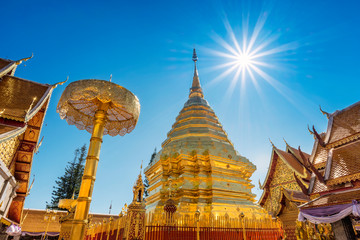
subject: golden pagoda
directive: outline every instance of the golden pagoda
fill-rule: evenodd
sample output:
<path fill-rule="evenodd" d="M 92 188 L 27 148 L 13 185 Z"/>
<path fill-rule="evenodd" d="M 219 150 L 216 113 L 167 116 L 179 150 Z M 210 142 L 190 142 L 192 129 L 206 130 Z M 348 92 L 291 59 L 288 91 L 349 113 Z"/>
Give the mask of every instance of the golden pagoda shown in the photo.
<path fill-rule="evenodd" d="M 197 67 L 197 55 L 194 48 L 192 60 L 195 66 L 192 86 L 190 90 L 189 98 L 177 117 L 175 122 L 167 135 L 167 139 L 162 144 L 162 148 L 151 162 L 145 169 L 145 174 L 149 182 L 148 191 L 149 195 L 146 199 L 147 212 L 155 213 L 163 211 L 165 202 L 171 198 L 176 203 L 177 213 L 182 215 L 191 214 L 198 210 L 203 214 L 209 214 L 215 217 L 219 216 L 238 217 L 243 214 L 248 217 L 254 217 L 259 218 L 267 214 L 260 206 L 255 204 L 255 195 L 250 191 L 254 186 L 251 182 L 250 177 L 256 169 L 255 165 L 236 151 L 214 112 L 204 97 L 199 79 Z"/>

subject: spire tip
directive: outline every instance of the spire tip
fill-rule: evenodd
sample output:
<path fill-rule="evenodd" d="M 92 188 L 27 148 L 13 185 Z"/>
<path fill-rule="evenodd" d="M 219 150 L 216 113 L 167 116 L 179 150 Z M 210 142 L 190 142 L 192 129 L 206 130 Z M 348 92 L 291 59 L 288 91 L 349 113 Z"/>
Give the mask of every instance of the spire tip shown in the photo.
<path fill-rule="evenodd" d="M 198 59 L 195 47 L 193 50 L 193 54 L 192 59 L 194 62 L 197 62 Z"/>

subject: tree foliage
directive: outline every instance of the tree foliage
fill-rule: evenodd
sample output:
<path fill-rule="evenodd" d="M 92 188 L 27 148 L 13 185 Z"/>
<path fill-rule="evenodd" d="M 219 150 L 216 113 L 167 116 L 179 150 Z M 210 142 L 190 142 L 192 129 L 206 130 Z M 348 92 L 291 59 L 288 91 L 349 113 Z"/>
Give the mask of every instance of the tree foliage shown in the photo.
<path fill-rule="evenodd" d="M 50 204 L 47 203 L 46 207 L 53 209 L 58 209 L 58 204 L 60 199 L 70 199 L 74 196 L 75 200 L 78 196 L 81 183 L 82 176 L 84 169 L 84 165 L 86 158 L 86 145 L 84 145 L 80 148 L 77 148 L 74 153 L 74 157 L 73 161 L 69 162 L 65 168 L 65 172 L 63 176 L 58 177 L 55 182 L 55 186 L 53 186 L 53 190 Z"/>

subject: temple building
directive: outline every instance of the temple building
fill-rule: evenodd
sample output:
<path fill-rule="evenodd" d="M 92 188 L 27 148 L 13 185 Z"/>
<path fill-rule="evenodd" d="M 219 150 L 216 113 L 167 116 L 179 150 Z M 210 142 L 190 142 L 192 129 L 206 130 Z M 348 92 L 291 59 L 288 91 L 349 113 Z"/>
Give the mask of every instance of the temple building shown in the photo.
<path fill-rule="evenodd" d="M 21 226 L 21 231 L 22 239 L 59 239 L 63 238 L 59 238 L 61 227 L 60 219 L 66 216 L 68 212 L 64 210 L 59 210 L 29 209 L 23 209 L 23 215 L 24 215 Z M 90 219 L 89 224 L 95 225 L 100 224 L 111 219 L 115 220 L 119 218 L 118 214 L 89 213 Z"/>
<path fill-rule="evenodd" d="M 255 165 L 236 151 L 214 112 L 204 97 L 203 91 L 200 84 L 197 67 L 197 56 L 194 48 L 193 59 L 195 67 L 192 85 L 190 89 L 189 97 L 168 134 L 166 139 L 162 144 L 162 148 L 146 168 L 145 174 L 149 182 L 148 191 L 149 195 L 146 199 L 147 212 L 154 213 L 163 211 L 165 202 L 170 198 L 174 201 L 177 208 L 177 212 L 184 215 L 192 213 L 198 210 L 202 213 L 216 216 L 225 215 L 238 218 L 241 213 L 249 217 L 260 217 L 267 213 L 259 205 L 255 204 L 255 195 L 250 191 L 254 186 L 251 182 L 250 177 L 256 169 Z"/>
<path fill-rule="evenodd" d="M 296 223 L 299 211 L 297 207 L 302 204 L 310 200 L 310 198 L 302 192 L 300 187 L 297 182 L 295 175 L 302 180 L 305 185 L 308 185 L 310 179 L 311 173 L 304 164 L 299 150 L 292 147 L 286 143 L 286 149 L 284 152 L 273 145 L 270 163 L 266 177 L 263 184 L 259 187 L 264 190 L 258 203 L 274 217 L 279 217 L 283 224 L 286 235 L 288 240 L 295 240 L 297 239 L 295 235 Z M 302 153 L 305 157 L 309 157 L 307 153 Z"/>
<path fill-rule="evenodd" d="M 315 141 L 311 157 L 304 159 L 308 162 L 309 168 L 312 172 L 312 176 L 308 187 L 299 182 L 304 193 L 310 196 L 311 201 L 300 206 L 299 221 L 307 220 L 313 223 L 331 223 L 336 239 L 355 239 L 353 226 L 360 215 L 360 206 L 358 202 L 360 199 L 360 101 L 348 107 L 330 114 L 322 111 L 328 118 L 327 132 L 319 134 L 313 126 L 311 133 L 314 135 Z"/>
<path fill-rule="evenodd" d="M 4 232 L 5 228 L 12 223 L 21 224 L 24 202 L 27 195 L 28 195 L 30 186 L 29 181 L 33 156 L 37 151 L 40 145 L 39 138 L 45 115 L 52 92 L 56 85 L 42 84 L 20 78 L 14 76 L 17 66 L 30 58 L 27 58 L 16 61 L 0 59 L 0 164 L 0 225 L 1 229 L 0 234 L 0 238 L 5 237 Z"/>

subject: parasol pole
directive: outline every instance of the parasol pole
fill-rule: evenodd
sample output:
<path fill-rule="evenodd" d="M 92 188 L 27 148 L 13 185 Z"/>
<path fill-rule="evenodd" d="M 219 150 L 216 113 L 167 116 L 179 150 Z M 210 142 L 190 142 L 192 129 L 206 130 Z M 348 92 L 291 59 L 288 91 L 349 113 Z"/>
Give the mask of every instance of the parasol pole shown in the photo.
<path fill-rule="evenodd" d="M 74 217 L 73 226 L 70 239 L 73 240 L 80 240 L 84 238 L 86 226 L 88 220 L 88 216 L 94 184 L 96 177 L 96 173 L 98 164 L 104 129 L 105 124 L 107 118 L 106 113 L 109 103 L 100 103 L 99 109 L 95 112 L 94 121 L 94 125 L 87 156 L 78 199 L 75 213 Z"/>

